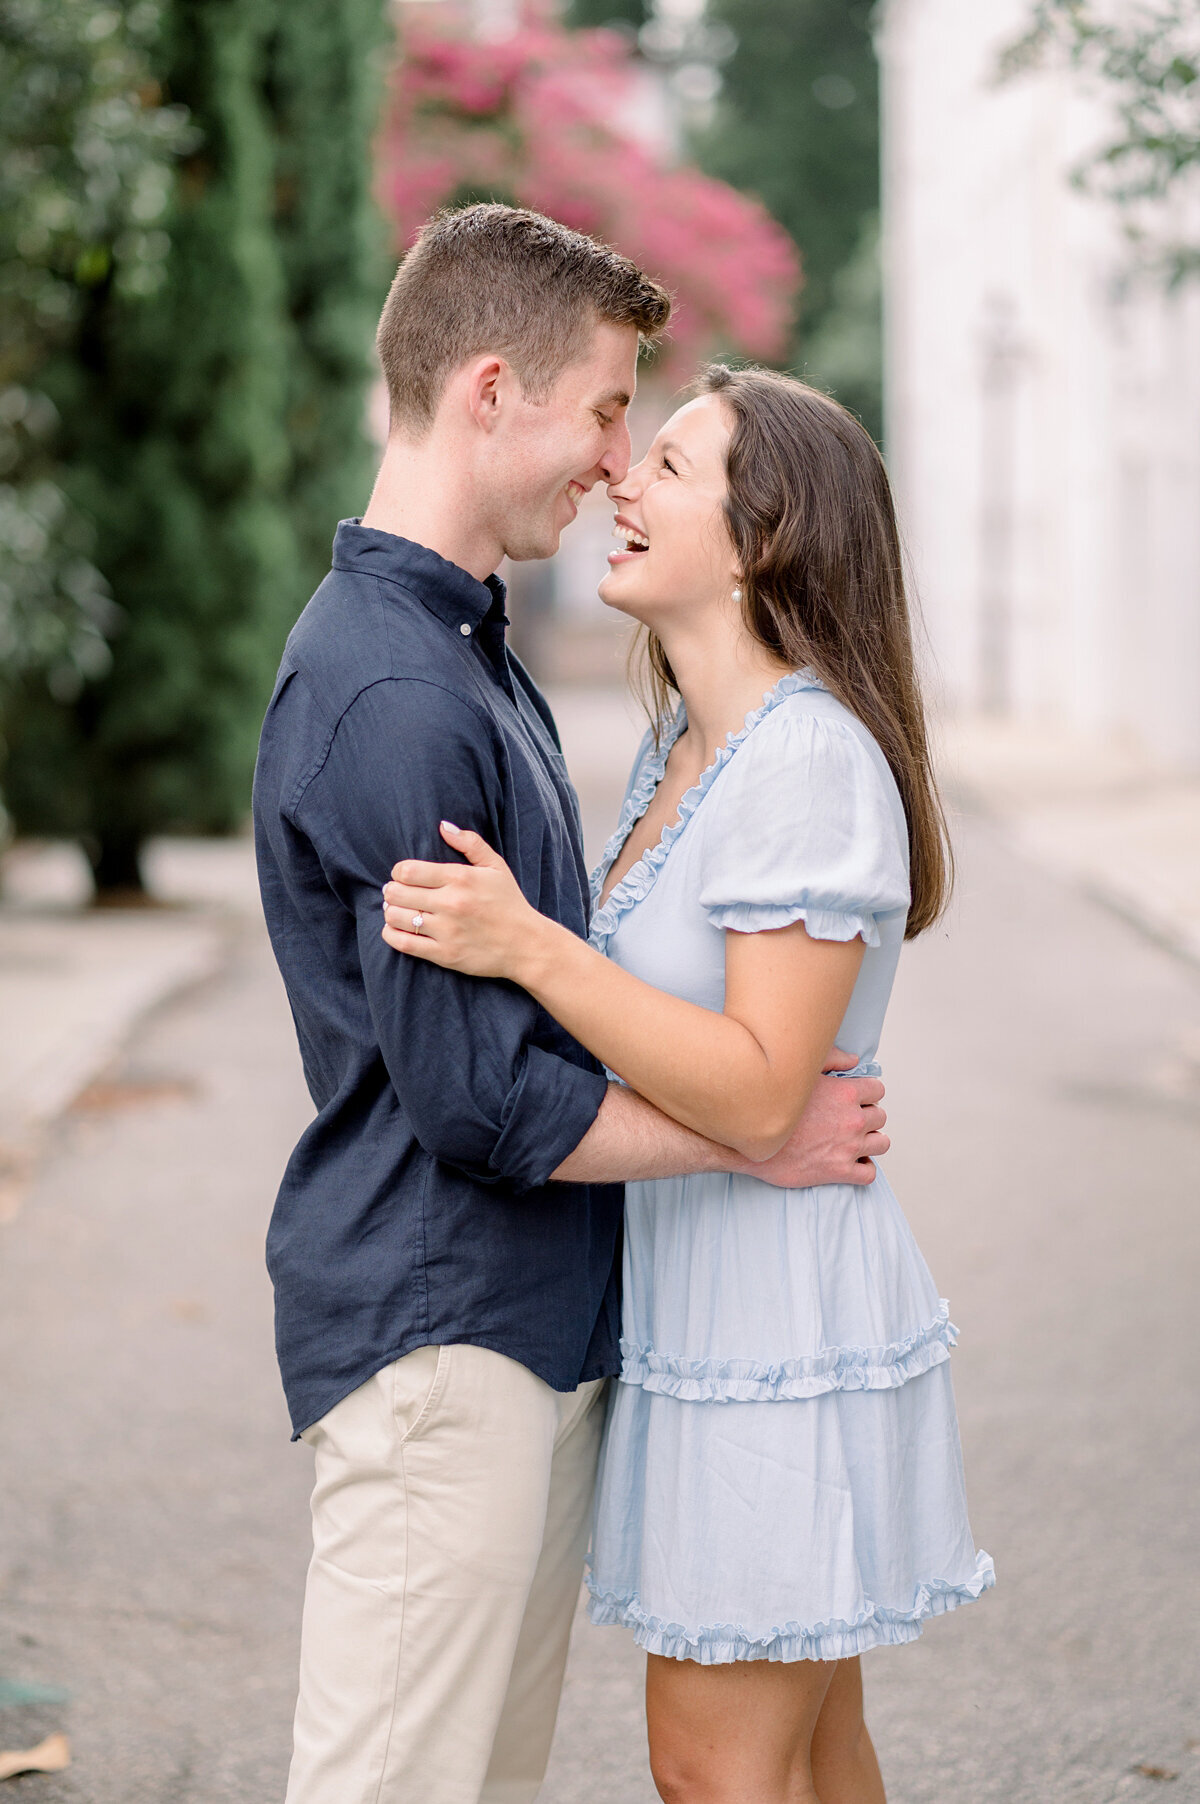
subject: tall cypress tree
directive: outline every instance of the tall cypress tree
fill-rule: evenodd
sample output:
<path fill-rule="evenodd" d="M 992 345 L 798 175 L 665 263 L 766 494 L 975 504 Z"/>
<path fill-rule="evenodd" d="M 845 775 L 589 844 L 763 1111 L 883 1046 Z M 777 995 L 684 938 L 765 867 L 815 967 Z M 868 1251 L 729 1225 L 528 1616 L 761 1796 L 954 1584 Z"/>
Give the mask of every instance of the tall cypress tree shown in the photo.
<path fill-rule="evenodd" d="M 156 297 L 129 303 L 106 284 L 93 291 L 79 355 L 52 373 L 72 498 L 96 526 L 95 557 L 125 618 L 112 643 L 113 668 L 66 709 L 32 690 L 12 712 L 6 792 L 19 828 L 79 834 L 88 850 L 101 891 L 140 888 L 139 851 L 147 834 L 173 827 L 227 828 L 240 812 L 252 702 L 261 692 L 268 622 L 281 620 L 295 585 L 295 560 L 286 507 L 287 448 L 282 426 L 286 374 L 282 270 L 272 231 L 273 177 L 271 135 L 260 82 L 266 8 L 259 0 L 178 0 L 168 14 L 163 46 L 165 87 L 189 109 L 202 141 L 181 169 L 169 224 L 171 243 L 166 281 Z"/>
<path fill-rule="evenodd" d="M 190 130 L 180 108 L 164 106 L 154 84 L 152 56 L 161 25 L 161 0 L 139 0 L 135 8 L 96 7 L 93 0 L 0 0 L 0 767 L 6 694 L 19 675 L 42 679 L 57 696 L 72 695 L 85 677 L 105 670 L 112 611 L 107 585 L 89 557 L 93 534 L 61 492 L 56 411 L 41 387 L 44 367 L 74 346 L 83 297 L 92 283 L 107 277 L 128 293 L 151 292 L 158 282 L 165 243 L 160 217 L 169 195 L 174 159 L 187 148 Z"/>
<path fill-rule="evenodd" d="M 368 144 L 373 118 L 370 38 L 378 34 L 381 0 L 345 0 L 329 9 L 312 0 L 171 0 L 164 44 L 164 88 L 187 107 L 203 141 L 182 167 L 173 204 L 167 279 L 157 296 L 133 303 L 104 285 L 92 295 L 80 355 L 52 371 L 74 501 L 97 525 L 95 557 L 124 616 L 108 674 L 66 708 L 31 684 L 11 708 L 5 797 L 20 830 L 76 834 L 87 848 L 101 893 L 140 888 L 139 848 L 156 831 L 228 831 L 246 812 L 257 729 L 286 631 L 327 561 L 337 514 L 360 500 L 369 469 L 361 419 L 372 301 Z"/>
<path fill-rule="evenodd" d="M 267 52 L 266 91 L 275 140 L 275 222 L 292 330 L 287 367 L 286 422 L 290 461 L 287 497 L 301 559 L 303 600 L 328 569 L 332 531 L 339 518 L 363 510 L 376 456 L 367 438 L 364 395 L 373 367 L 371 349 L 374 325 L 391 272 L 385 259 L 381 222 L 370 192 L 371 147 L 379 109 L 384 0 L 279 0 L 274 32 Z"/>

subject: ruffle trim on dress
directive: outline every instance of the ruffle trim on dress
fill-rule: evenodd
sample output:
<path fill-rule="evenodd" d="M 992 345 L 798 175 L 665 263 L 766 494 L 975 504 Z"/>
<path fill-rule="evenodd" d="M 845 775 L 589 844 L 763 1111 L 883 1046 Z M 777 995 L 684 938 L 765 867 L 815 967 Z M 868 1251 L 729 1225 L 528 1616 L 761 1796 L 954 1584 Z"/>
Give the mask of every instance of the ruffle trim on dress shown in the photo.
<path fill-rule="evenodd" d="M 684 1400 L 710 1402 L 800 1400 L 833 1391 L 883 1390 L 896 1388 L 949 1359 L 951 1348 L 957 1343 L 958 1329 L 949 1319 L 949 1303 L 941 1298 L 935 1321 L 899 1342 L 876 1348 L 830 1347 L 812 1355 L 768 1363 L 745 1359 L 701 1359 L 663 1353 L 622 1340 L 621 1382 Z"/>
<path fill-rule="evenodd" d="M 878 947 L 881 942 L 874 916 L 824 910 L 807 905 L 737 903 L 707 907 L 705 912 L 711 924 L 719 928 L 746 933 L 754 933 L 782 928 L 803 919 L 810 938 L 833 941 L 849 941 L 860 935 L 868 947 Z"/>
<path fill-rule="evenodd" d="M 665 829 L 657 845 L 636 862 L 613 889 L 603 907 L 596 908 L 606 875 L 636 822 L 646 811 L 662 778 L 669 753 L 686 726 L 686 714 L 682 705 L 663 735 L 659 748 L 649 757 L 626 800 L 616 829 L 608 841 L 591 880 L 593 915 L 589 937 L 592 945 L 603 952 L 621 917 L 650 892 L 671 849 L 722 769 L 758 723 L 792 694 L 825 687 L 811 671 L 803 670 L 785 674 L 771 690 L 765 692 L 762 705 L 746 715 L 742 730 L 730 734 L 696 784 L 682 796 L 676 820 Z"/>
<path fill-rule="evenodd" d="M 993 1561 L 985 1552 L 979 1552 L 971 1579 L 957 1584 L 944 1580 L 929 1580 L 918 1586 L 912 1608 L 904 1612 L 870 1604 L 852 1620 L 834 1620 L 811 1626 L 790 1622 L 764 1635 L 754 1635 L 739 1624 L 718 1624 L 693 1630 L 648 1614 L 635 1596 L 601 1591 L 588 1573 L 589 1619 L 597 1625 L 619 1625 L 632 1629 L 639 1645 L 650 1653 L 712 1665 L 744 1660 L 795 1661 L 806 1659 L 829 1661 L 852 1657 L 878 1645 L 899 1644 L 917 1639 L 926 1620 L 972 1602 L 996 1583 Z"/>

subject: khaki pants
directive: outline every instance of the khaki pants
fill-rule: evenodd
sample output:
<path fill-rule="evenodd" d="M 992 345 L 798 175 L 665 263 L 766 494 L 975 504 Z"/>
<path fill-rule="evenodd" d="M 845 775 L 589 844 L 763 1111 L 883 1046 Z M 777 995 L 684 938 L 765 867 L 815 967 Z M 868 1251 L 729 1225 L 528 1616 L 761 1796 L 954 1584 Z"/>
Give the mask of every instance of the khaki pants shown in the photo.
<path fill-rule="evenodd" d="M 506 1356 L 468 1345 L 419 1348 L 378 1373 L 303 1434 L 317 1461 L 312 1504 L 314 1547 L 305 1596 L 299 1696 L 287 1804 L 527 1804 L 536 1797 L 548 1757 L 586 1546 L 602 1421 L 603 1380 L 562 1395 Z"/>

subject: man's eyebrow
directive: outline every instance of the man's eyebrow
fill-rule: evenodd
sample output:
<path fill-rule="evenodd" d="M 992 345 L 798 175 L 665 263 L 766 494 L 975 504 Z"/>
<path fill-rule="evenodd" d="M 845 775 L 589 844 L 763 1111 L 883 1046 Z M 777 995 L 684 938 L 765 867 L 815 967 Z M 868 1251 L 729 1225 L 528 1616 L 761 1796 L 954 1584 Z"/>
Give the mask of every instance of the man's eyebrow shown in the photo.
<path fill-rule="evenodd" d="M 628 407 L 631 403 L 632 397 L 628 392 L 621 390 L 614 390 L 601 397 L 594 405 L 598 407 Z"/>

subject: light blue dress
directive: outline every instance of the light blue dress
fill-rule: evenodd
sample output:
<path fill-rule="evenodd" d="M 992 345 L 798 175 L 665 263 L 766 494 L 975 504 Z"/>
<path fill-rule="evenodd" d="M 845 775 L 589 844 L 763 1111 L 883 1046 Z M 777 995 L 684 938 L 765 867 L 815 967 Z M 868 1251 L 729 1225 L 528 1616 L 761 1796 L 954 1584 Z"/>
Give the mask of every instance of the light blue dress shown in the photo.
<path fill-rule="evenodd" d="M 947 1362 L 957 1333 L 883 1173 L 871 1185 L 782 1190 L 745 1176 L 707 1174 L 627 1185 L 622 1355 L 602 1456 L 589 1580 L 592 1621 L 628 1625 L 648 1651 L 697 1661 L 836 1659 L 918 1636 L 924 1619 L 977 1597 L 995 1582 L 991 1559 L 975 1550 L 968 1526 L 958 1431 Z M 865 940 L 866 952 L 837 1043 L 859 1060 L 855 1074 L 872 1073 L 909 905 L 907 833 L 899 795 L 883 755 L 867 730 L 806 671 L 784 677 L 683 799 L 678 819 L 593 914 L 592 942 L 625 969 L 661 989 L 716 1011 L 724 1005 L 724 929 L 754 932 L 803 920 L 814 938 Z M 685 718 L 682 709 L 657 752 L 644 741 L 616 829 L 593 880 L 594 897 L 634 823 L 646 810 Z"/>

